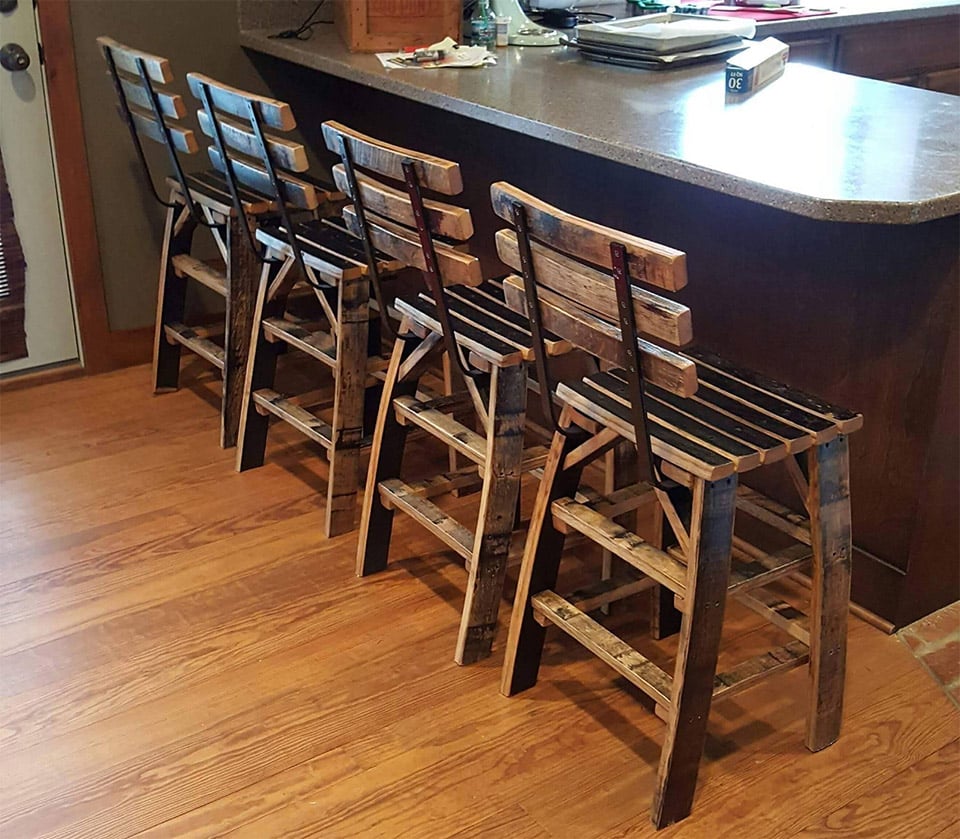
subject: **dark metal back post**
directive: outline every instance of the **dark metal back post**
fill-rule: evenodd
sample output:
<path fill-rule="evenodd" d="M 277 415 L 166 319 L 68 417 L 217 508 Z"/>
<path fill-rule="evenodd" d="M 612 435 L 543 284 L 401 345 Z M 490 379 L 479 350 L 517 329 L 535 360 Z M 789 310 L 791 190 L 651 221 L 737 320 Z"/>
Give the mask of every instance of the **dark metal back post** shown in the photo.
<path fill-rule="evenodd" d="M 211 124 L 214 144 L 223 163 L 225 177 L 235 210 L 242 221 L 245 229 L 248 243 L 251 250 L 261 262 L 265 262 L 254 242 L 246 212 L 239 194 L 239 189 L 231 159 L 227 153 L 226 146 L 217 117 L 208 85 L 199 83 L 200 98 Z"/>
<path fill-rule="evenodd" d="M 202 216 L 193 201 L 186 183 L 186 179 L 170 134 L 159 105 L 159 100 L 142 58 L 137 57 L 136 62 L 140 79 L 150 101 L 153 114 L 165 138 L 165 143 L 171 166 L 189 212 L 196 222 L 205 226 L 211 226 Z M 159 195 L 122 86 L 111 48 L 106 46 L 105 51 L 109 71 L 118 100 L 121 117 L 127 126 L 144 175 L 154 199 L 165 208 L 172 209 L 178 205 L 166 201 Z"/>
<path fill-rule="evenodd" d="M 550 377 L 544 340 L 535 272 L 533 263 L 525 208 L 521 202 L 513 201 L 511 208 L 513 222 L 517 232 L 518 247 L 530 326 L 534 341 L 533 346 L 542 407 L 544 414 L 550 421 L 554 430 L 568 436 L 572 429 L 561 427 L 557 419 L 553 400 L 554 384 Z"/>
<path fill-rule="evenodd" d="M 637 334 L 633 304 L 632 287 L 627 266 L 626 249 L 622 243 L 612 242 L 610 248 L 621 332 L 621 340 L 627 360 L 626 371 L 638 457 L 637 472 L 639 479 L 659 488 L 666 487 L 656 469 L 646 418 L 642 369 L 638 355 Z"/>
<path fill-rule="evenodd" d="M 250 122 L 259 145 L 262 159 L 276 197 L 285 232 L 298 266 L 305 281 L 316 288 L 320 288 L 319 284 L 313 282 L 307 272 L 293 223 L 290 218 L 281 181 L 269 152 L 259 113 L 254 103 L 249 98 L 246 102 Z M 222 134 L 219 124 L 214 121 L 219 140 L 221 155 L 227 160 L 222 144 Z M 254 246 L 254 251 L 262 262 L 277 261 L 264 259 Z M 231 164 L 230 169 L 231 177 L 235 177 Z M 242 205 L 237 206 L 238 213 L 242 211 Z M 250 238 L 249 224 L 245 224 Z M 247 221 L 245 212 L 243 218 Z M 213 114 L 209 115 L 213 121 Z M 235 182 L 232 189 L 236 189 Z"/>
<path fill-rule="evenodd" d="M 400 335 L 394 328 L 389 318 L 384 300 L 375 249 L 371 240 L 362 199 L 360 194 L 351 152 L 346 138 L 342 133 L 339 137 L 340 155 L 347 179 L 348 191 L 353 203 L 368 269 L 368 274 L 379 309 L 379 317 L 385 333 L 391 341 L 400 338 L 404 340 L 418 340 L 416 335 Z"/>
<path fill-rule="evenodd" d="M 486 375 L 483 371 L 471 367 L 465 363 L 460 353 L 445 297 L 433 242 L 426 220 L 425 211 L 418 177 L 413 160 L 405 160 L 402 165 L 406 187 L 410 200 L 425 264 L 424 277 L 428 287 L 433 295 L 448 353 L 455 361 L 462 374 L 466 377 L 476 380 Z"/>

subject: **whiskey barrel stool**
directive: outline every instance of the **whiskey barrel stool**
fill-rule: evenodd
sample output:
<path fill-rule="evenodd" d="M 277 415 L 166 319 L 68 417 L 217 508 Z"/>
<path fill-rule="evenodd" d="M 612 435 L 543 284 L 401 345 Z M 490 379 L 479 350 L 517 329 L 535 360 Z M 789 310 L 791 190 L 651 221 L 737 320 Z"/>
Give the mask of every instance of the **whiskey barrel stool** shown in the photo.
<path fill-rule="evenodd" d="M 119 114 L 128 127 L 139 160 L 154 198 L 167 208 L 162 244 L 153 362 L 154 390 L 159 393 L 179 388 L 181 349 L 189 349 L 220 370 L 223 378 L 220 441 L 225 448 L 236 444 L 240 421 L 244 372 L 248 356 L 253 294 L 259 267 L 248 242 L 248 223 L 276 211 L 276 201 L 253 188 L 239 187 L 235 195 L 222 171 L 184 172 L 179 155 L 194 155 L 200 148 L 195 132 L 179 122 L 187 115 L 182 96 L 163 89 L 174 80 L 169 60 L 127 47 L 106 36 L 97 39 L 116 90 Z M 225 323 L 222 329 L 191 327 L 183 322 L 188 279 L 202 284 L 225 299 Z M 169 165 L 167 201 L 158 194 L 141 142 L 142 136 L 165 146 Z M 194 234 L 198 226 L 208 229 L 222 258 L 222 265 L 212 265 L 193 256 Z M 236 212 L 234 198 L 242 202 L 243 214 Z M 215 340 L 222 335 L 222 345 Z"/>
<path fill-rule="evenodd" d="M 511 696 L 536 684 L 547 625 L 557 625 L 652 699 L 667 727 L 650 818 L 658 829 L 690 814 L 712 698 L 730 695 L 765 676 L 809 662 L 811 688 L 806 745 L 815 752 L 838 739 L 842 710 L 851 555 L 847 435 L 862 426 L 861 416 L 733 365 L 708 352 L 665 349 L 647 338 L 678 348 L 692 339 L 689 309 L 642 286 L 674 291 L 686 284 L 685 254 L 569 215 L 509 185 L 500 182 L 491 188 L 494 210 L 515 227 L 496 233 L 499 256 L 522 275 L 505 279 L 506 298 L 516 309 L 528 312 L 534 336 L 547 328 L 614 368 L 553 387 L 543 345 L 534 343 L 541 391 L 554 393 L 562 406 L 530 524 L 507 644 L 501 691 Z M 565 535 L 579 533 L 674 593 L 683 614 L 674 674 L 667 673 L 587 614 L 598 600 L 590 588 L 565 597 L 555 592 Z M 789 643 L 721 674 L 716 672 L 726 597 L 734 596 L 792 636 Z M 580 485 L 584 466 L 624 438 L 636 447 L 640 482 L 606 497 Z M 807 519 L 738 483 L 739 474 L 777 462 L 787 471 L 809 515 Z M 677 544 L 668 549 L 648 543 L 613 520 L 617 514 L 652 497 L 659 504 Z M 763 587 L 798 569 L 812 558 L 812 593 L 809 620 Z M 737 509 L 791 536 L 797 545 L 769 554 L 733 534 Z"/>
<path fill-rule="evenodd" d="M 468 580 L 454 657 L 458 664 L 473 663 L 491 653 L 523 473 L 544 463 L 545 448 L 523 449 L 528 381 L 526 359 L 533 356 L 532 336 L 525 318 L 506 307 L 500 285 L 483 279 L 478 259 L 450 243 L 464 243 L 474 233 L 469 210 L 422 196 L 422 189 L 447 197 L 462 192 L 461 168 L 456 163 L 389 145 L 328 121 L 322 128 L 328 148 L 340 154 L 343 162 L 333 170 L 336 182 L 354 201 L 343 213 L 350 230 L 423 273 L 427 292 L 394 301 L 401 323 L 387 371 L 372 446 L 359 534 L 357 573 L 362 576 L 386 569 L 394 515 L 398 509 L 411 517 L 466 561 Z M 417 427 L 469 460 L 469 467 L 407 483 L 400 476 L 408 428 Z M 477 526 L 472 531 L 442 511 L 431 499 L 478 479 L 482 479 Z M 464 380 L 466 396 L 428 395 L 417 386 L 426 366 L 435 362 L 441 352 Z M 484 432 L 479 434 L 453 415 L 466 401 Z M 548 352 L 562 351 L 561 342 L 548 342 Z M 401 182 L 399 190 L 378 178 Z"/>
<path fill-rule="evenodd" d="M 191 91 L 202 104 L 197 116 L 202 130 L 214 140 L 209 152 L 215 168 L 225 175 L 233 200 L 233 209 L 258 243 L 250 243 L 246 252 L 261 263 L 256 293 L 245 299 L 252 335 L 245 373 L 236 468 L 241 471 L 264 464 L 269 417 L 276 416 L 324 447 L 329 464 L 324 534 L 331 537 L 355 528 L 365 388 L 380 385 L 371 375 L 386 366 L 379 353 L 379 334 L 370 339 L 369 280 L 365 246 L 336 218 L 294 217 L 297 210 L 315 213 L 328 197 L 303 175 L 308 165 L 304 146 L 272 132 L 288 132 L 296 125 L 290 105 L 240 90 L 193 72 L 186 77 Z M 283 346 L 302 352 L 331 370 L 333 378 L 333 421 L 327 422 L 305 407 L 296 395 L 284 395 L 274 390 L 278 355 Z M 311 287 L 323 313 L 323 322 L 316 325 L 285 312 L 288 299 L 298 281 Z M 255 230 L 240 193 L 245 188 L 269 197 L 278 210 L 273 218 L 259 218 Z M 377 278 L 394 270 L 399 263 L 381 253 L 371 253 Z"/>

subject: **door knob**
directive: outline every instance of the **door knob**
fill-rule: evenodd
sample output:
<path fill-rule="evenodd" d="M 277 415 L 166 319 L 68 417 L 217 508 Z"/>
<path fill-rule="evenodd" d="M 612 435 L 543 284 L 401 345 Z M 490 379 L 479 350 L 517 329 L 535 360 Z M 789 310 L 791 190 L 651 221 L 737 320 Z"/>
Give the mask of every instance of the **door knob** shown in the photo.
<path fill-rule="evenodd" d="M 26 70 L 30 64 L 30 58 L 24 48 L 18 44 L 14 43 L 8 43 L 0 47 L 0 64 L 5 69 L 12 72 L 17 72 Z"/>

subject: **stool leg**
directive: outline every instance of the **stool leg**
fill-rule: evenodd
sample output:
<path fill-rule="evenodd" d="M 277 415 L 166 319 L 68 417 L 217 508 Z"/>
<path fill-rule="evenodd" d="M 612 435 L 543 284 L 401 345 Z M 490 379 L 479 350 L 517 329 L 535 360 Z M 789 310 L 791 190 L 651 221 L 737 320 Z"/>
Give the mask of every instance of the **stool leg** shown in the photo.
<path fill-rule="evenodd" d="M 327 538 L 354 530 L 356 518 L 356 500 L 359 489 L 359 467 L 364 415 L 364 396 L 367 373 L 369 317 L 368 308 L 370 282 L 366 276 L 351 280 L 343 280 L 340 285 L 333 418 L 332 422 L 333 442 L 329 452 L 328 487 L 324 530 Z"/>
<path fill-rule="evenodd" d="M 588 436 L 575 428 L 568 437 L 558 432 L 554 435 L 529 525 L 523 558 L 518 580 L 503 666 L 500 691 L 504 696 L 510 696 L 533 686 L 537 680 L 546 631 L 535 619 L 530 602 L 532 595 L 556 586 L 565 535 L 554 527 L 551 506 L 558 498 L 574 496 L 585 464 L 581 462 L 572 468 L 564 470 L 562 466 L 568 454 Z M 559 422 L 566 426 L 565 413 Z"/>
<path fill-rule="evenodd" d="M 399 477 L 408 430 L 408 426 L 398 423 L 392 400 L 399 396 L 416 394 L 419 376 L 411 375 L 407 380 L 400 380 L 399 376 L 402 364 L 412 355 L 418 345 L 413 342 L 398 339 L 395 344 L 384 382 L 370 455 L 361 515 L 356 566 L 357 575 L 363 577 L 386 569 L 395 510 L 383 506 L 378 488 L 380 482 Z M 404 334 L 409 327 L 406 321 L 400 326 L 400 334 Z"/>
<path fill-rule="evenodd" d="M 686 600 L 674 677 L 672 702 L 651 811 L 651 821 L 659 829 L 682 819 L 690 813 L 705 739 L 717 662 L 730 566 L 737 480 L 736 475 L 711 483 L 699 481 L 695 484 L 690 533 L 691 548 L 688 563 Z"/>
<path fill-rule="evenodd" d="M 651 627 L 651 636 L 658 641 L 678 633 L 681 628 L 682 614 L 675 606 L 674 592 L 664 585 L 656 585 L 652 592 Z M 690 518 L 691 509 L 690 492 L 681 486 L 668 491 L 674 507 L 681 519 L 686 520 Z M 655 544 L 664 551 L 678 542 L 660 506 L 660 515 L 658 525 L 658 540 Z"/>
<path fill-rule="evenodd" d="M 489 421 L 483 488 L 465 599 L 454 660 L 459 664 L 469 664 L 489 656 L 496 632 L 498 613 L 506 570 L 511 537 L 515 525 L 521 478 L 520 470 L 523 454 L 527 377 L 525 364 L 504 368 L 493 368 L 488 411 Z"/>
<path fill-rule="evenodd" d="M 269 342 L 260 326 L 265 318 L 282 316 L 286 302 L 287 294 L 277 295 L 270 302 L 266 299 L 270 284 L 280 271 L 277 264 L 265 264 L 261 270 L 261 277 L 254 309 L 253 324 L 253 338 L 246 367 L 243 394 L 243 406 L 237 444 L 236 470 L 240 472 L 263 466 L 270 416 L 258 412 L 251 395 L 258 390 L 273 387 L 276 374 L 277 361 L 282 349 L 280 342 Z"/>
<path fill-rule="evenodd" d="M 837 740 L 841 725 L 845 672 L 846 642 L 851 576 L 852 543 L 849 480 L 848 443 L 845 436 L 840 436 L 808 453 L 808 508 L 810 515 L 813 554 L 812 575 L 812 608 L 810 632 L 810 670 L 812 697 L 807 725 L 806 747 L 812 751 L 823 749 Z"/>
<path fill-rule="evenodd" d="M 244 404 L 243 395 L 246 365 L 250 354 L 260 263 L 247 241 L 242 219 L 234 216 L 230 218 L 227 228 L 228 259 L 226 268 L 227 290 L 220 442 L 221 448 L 229 448 L 236 445 Z"/>
<path fill-rule="evenodd" d="M 171 263 L 174 256 L 190 252 L 196 223 L 191 216 L 181 220 L 181 214 L 185 212 L 185 206 L 176 204 L 167 211 L 162 245 L 153 358 L 154 392 L 163 392 L 178 389 L 179 380 L 181 344 L 167 342 L 163 324 L 183 321 L 185 303 L 187 279 L 176 274 Z M 176 193 L 171 193 L 172 204 Z"/>

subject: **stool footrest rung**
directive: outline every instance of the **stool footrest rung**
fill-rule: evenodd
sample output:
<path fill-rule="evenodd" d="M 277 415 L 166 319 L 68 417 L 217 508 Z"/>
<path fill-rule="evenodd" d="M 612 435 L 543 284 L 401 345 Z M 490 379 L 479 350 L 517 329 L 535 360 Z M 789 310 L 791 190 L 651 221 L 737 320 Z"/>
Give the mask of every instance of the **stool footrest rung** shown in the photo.
<path fill-rule="evenodd" d="M 483 464 L 486 457 L 486 439 L 470 429 L 446 413 L 429 407 L 424 403 L 412 396 L 402 396 L 394 399 L 393 404 L 397 414 L 398 421 L 402 424 L 409 422 L 421 428 L 476 463 Z"/>
<path fill-rule="evenodd" d="M 334 337 L 328 332 L 324 330 L 312 332 L 302 325 L 288 319 L 279 317 L 263 319 L 262 325 L 265 335 L 278 339 L 332 367 L 336 367 L 336 346 Z"/>
<path fill-rule="evenodd" d="M 378 488 L 383 506 L 400 510 L 404 512 L 461 556 L 465 561 L 469 562 L 473 552 L 474 534 L 430 501 L 417 493 L 414 488 L 398 479 L 392 479 L 379 483 Z"/>
<path fill-rule="evenodd" d="M 567 595 L 566 599 L 580 610 L 586 613 L 654 587 L 657 582 L 651 578 L 643 575 L 631 568 L 627 567 L 620 572 L 606 580 L 601 580 L 589 586 L 581 588 Z"/>
<path fill-rule="evenodd" d="M 408 484 L 410 491 L 422 498 L 429 498 L 461 489 L 472 488 L 479 488 L 482 484 L 482 479 L 475 464 L 461 469 L 445 473 Z"/>
<path fill-rule="evenodd" d="M 198 259 L 188 254 L 179 254 L 172 257 L 171 262 L 177 275 L 182 277 L 186 276 L 199 282 L 223 297 L 227 297 L 227 279 L 224 271 Z"/>
<path fill-rule="evenodd" d="M 672 702 L 673 681 L 671 676 L 571 603 L 554 592 L 548 590 L 531 597 L 531 604 L 533 609 L 580 643 L 634 685 L 651 697 L 657 704 L 668 705 Z"/>
<path fill-rule="evenodd" d="M 735 694 L 751 686 L 758 681 L 768 676 L 798 667 L 809 661 L 809 651 L 807 645 L 797 639 L 782 647 L 773 649 L 742 662 L 730 670 L 715 676 L 713 696 L 714 700 Z"/>
<path fill-rule="evenodd" d="M 738 602 L 763 617 L 771 623 L 797 640 L 808 646 L 810 641 L 809 618 L 805 613 L 783 600 L 773 593 L 761 588 L 747 592 L 736 594 Z"/>
<path fill-rule="evenodd" d="M 635 534 L 587 506 L 569 498 L 562 498 L 553 503 L 552 512 L 555 519 L 587 537 L 642 572 L 681 596 L 685 592 L 687 571 L 686 565 L 667 553 L 645 542 Z"/>
<path fill-rule="evenodd" d="M 736 506 L 739 510 L 764 523 L 787 534 L 796 540 L 806 545 L 811 545 L 810 524 L 806 517 L 756 491 L 742 485 L 738 487 Z"/>
<path fill-rule="evenodd" d="M 740 550 L 735 547 L 733 553 L 734 560 L 732 564 L 727 593 L 737 594 L 761 587 L 802 567 L 811 559 L 812 553 L 810 547 L 801 544 L 791 546 L 769 554 L 761 551 L 751 551 L 749 555 L 743 556 Z"/>
<path fill-rule="evenodd" d="M 164 324 L 164 332 L 167 339 L 170 343 L 178 343 L 190 350 L 221 370 L 224 370 L 224 349 L 206 338 L 201 337 L 191 328 L 181 323 Z"/>
<path fill-rule="evenodd" d="M 262 389 L 253 392 L 252 397 L 255 404 L 266 411 L 273 414 L 288 423 L 315 442 L 329 450 L 333 444 L 333 431 L 330 425 L 324 422 L 316 416 L 275 391 L 268 389 Z"/>

